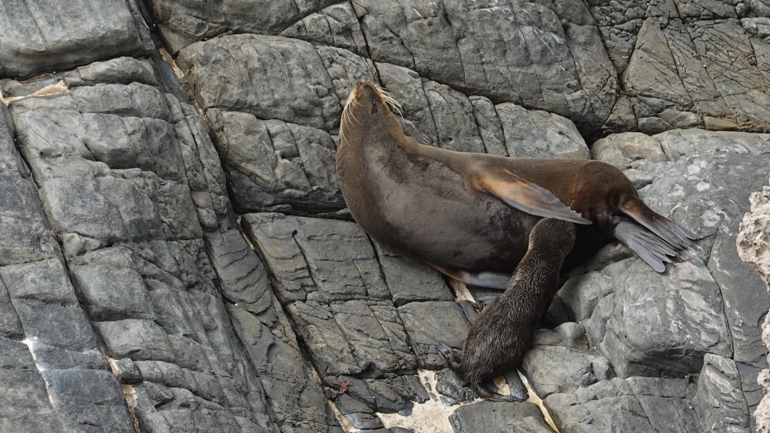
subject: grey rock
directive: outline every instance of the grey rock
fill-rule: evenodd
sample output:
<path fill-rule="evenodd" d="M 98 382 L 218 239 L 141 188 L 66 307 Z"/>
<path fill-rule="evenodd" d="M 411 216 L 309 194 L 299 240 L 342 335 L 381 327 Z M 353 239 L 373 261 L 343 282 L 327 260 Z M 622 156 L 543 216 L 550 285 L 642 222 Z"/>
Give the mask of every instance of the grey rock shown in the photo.
<path fill-rule="evenodd" d="M 575 394 L 553 394 L 543 399 L 557 426 L 568 431 L 591 432 L 611 431 L 616 428 L 626 431 L 649 432 L 665 431 L 676 432 L 702 432 L 702 423 L 692 408 L 694 399 L 694 391 L 687 381 L 682 379 L 636 378 L 624 380 L 616 378 L 611 380 L 605 380 L 585 388 L 580 388 Z"/>
<path fill-rule="evenodd" d="M 644 160 L 654 162 L 668 161 L 666 154 L 658 141 L 653 137 L 640 133 L 629 132 L 625 133 L 615 134 L 597 141 L 591 146 L 591 158 L 609 163 L 623 169 L 630 165 L 631 161 Z"/>
<path fill-rule="evenodd" d="M 568 280 L 556 294 L 561 300 L 570 319 L 579 322 L 590 318 L 599 301 L 603 298 L 614 292 L 615 288 L 611 278 L 601 272 L 589 272 L 589 273 L 573 277 Z"/>
<path fill-rule="evenodd" d="M 61 262 L 57 258 L 25 264 L 11 265 L 0 268 L 4 297 L 2 312 L 5 335 L 19 338 L 21 327 L 27 345 L 2 338 L 5 356 L 1 358 L 7 416 L 3 416 L 2 427 L 18 427 L 20 431 L 50 431 L 66 431 L 85 428 L 95 431 L 129 431 L 133 428 L 126 404 L 114 375 L 107 370 L 108 364 L 101 352 L 88 319 L 78 304 L 74 289 Z"/>
<path fill-rule="evenodd" d="M 240 33 L 277 34 L 288 28 L 304 17 L 320 10 L 334 2 L 329 0 L 314 0 L 298 2 L 288 1 L 263 1 L 256 4 L 252 2 L 234 2 L 223 4 L 180 3 L 163 0 L 153 0 L 151 4 L 159 23 L 159 29 L 164 41 L 174 53 L 195 41 L 207 39 L 229 31 Z"/>
<path fill-rule="evenodd" d="M 743 363 L 736 363 L 741 382 L 741 388 L 748 408 L 748 412 L 751 416 L 750 428 L 756 430 L 757 423 L 756 410 L 764 395 L 763 389 L 759 383 L 759 373 L 763 370 Z"/>
<path fill-rule="evenodd" d="M 191 105 L 181 103 L 174 97 L 167 95 L 166 100 L 168 104 L 173 125 L 192 200 L 196 207 L 200 224 L 203 230 L 210 231 L 217 229 L 224 232 L 236 226 L 228 195 L 225 176 L 219 157 L 209 136 L 208 130 L 201 117 Z"/>
<path fill-rule="evenodd" d="M 475 120 L 486 151 L 486 153 L 502 156 L 509 156 L 505 145 L 506 143 L 503 128 L 498 115 L 492 102 L 487 98 L 480 96 L 473 96 L 469 98 L 473 105 Z"/>
<path fill-rule="evenodd" d="M 239 306 L 229 306 L 228 310 L 236 333 L 245 346 L 256 372 L 259 376 L 266 394 L 270 396 L 271 406 L 277 422 L 282 429 L 295 428 L 304 424 L 321 432 L 326 426 L 324 408 L 326 403 L 319 385 L 308 379 L 313 376 L 310 368 L 304 361 L 296 345 L 296 341 L 285 342 L 273 335 L 268 327 Z"/>
<path fill-rule="evenodd" d="M 364 369 L 353 354 L 353 349 L 345 339 L 345 335 L 335 321 L 331 311 L 327 305 L 316 302 L 302 302 L 298 301 L 288 305 L 287 309 L 290 316 L 299 328 L 299 334 L 307 345 L 317 369 L 324 375 L 348 375 L 361 373 Z"/>
<path fill-rule="evenodd" d="M 346 394 L 337 397 L 336 403 L 337 407 L 342 415 L 357 429 L 376 429 L 384 427 L 381 421 L 376 415 L 373 410 L 369 406 L 358 399 Z"/>
<path fill-rule="evenodd" d="M 506 149 L 509 156 L 516 157 L 547 158 L 574 158 L 587 159 L 589 155 L 589 150 L 579 132 L 572 122 L 564 117 L 539 110 L 527 110 L 518 105 L 506 103 L 497 105 L 496 109 L 504 132 Z"/>
<path fill-rule="evenodd" d="M 41 187 L 40 193 L 44 207 L 57 231 L 94 239 L 102 245 L 118 240 L 183 239 L 200 237 L 201 230 L 188 187 L 184 183 L 181 154 L 174 137 L 174 130 L 164 119 L 168 119 L 166 100 L 155 88 L 140 84 L 126 86 L 114 85 L 98 86 L 99 92 L 90 87 L 82 87 L 46 100 L 45 104 L 27 99 L 17 101 L 11 108 L 18 129 L 21 148 Z M 76 109 L 82 112 L 65 111 L 56 108 L 56 103 Z M 56 136 L 56 141 L 46 141 L 46 137 Z M 130 115 L 149 116 L 144 118 L 137 118 Z M 107 143 L 115 147 L 103 147 Z M 63 197 L 75 197 L 72 201 Z"/>
<path fill-rule="evenodd" d="M 170 362 L 175 362 L 175 356 L 164 330 L 152 321 L 131 319 L 94 323 L 94 326 L 104 342 L 110 355 L 117 358 L 121 358 L 131 355 L 134 360 L 162 360 Z"/>
<path fill-rule="evenodd" d="M 81 370 L 77 371 L 59 370 L 47 370 L 42 372 L 45 379 L 54 407 L 60 408 L 60 418 L 65 426 L 71 429 L 88 429 L 92 431 L 105 431 L 130 432 L 134 430 L 125 400 L 115 377 L 111 372 L 96 370 Z"/>
<path fill-rule="evenodd" d="M 180 66 L 187 75 L 188 82 L 200 107 L 205 110 L 215 108 L 225 111 L 236 111 L 250 113 L 261 119 L 276 119 L 333 132 L 338 126 L 342 108 L 331 79 L 318 52 L 310 43 L 281 37 L 243 34 L 223 37 L 193 44 L 181 51 L 177 59 Z"/>
<path fill-rule="evenodd" d="M 442 274 L 433 268 L 423 263 L 400 255 L 389 248 L 373 242 L 377 256 L 392 298 L 394 305 L 398 307 L 409 302 L 434 300 L 443 301 L 454 300 L 454 295 L 452 291 L 444 281 Z"/>
<path fill-rule="evenodd" d="M 49 431 L 54 432 L 65 432 L 62 424 L 51 403 L 44 379 L 37 370 L 28 346 L 18 341 L 0 338 L 0 377 L 4 385 L 0 397 L 5 403 L 3 416 L 0 422 L 0 428 L 8 431 L 31 432 Z M 7 320 L 7 312 L 2 312 L 3 321 Z"/>
<path fill-rule="evenodd" d="M 602 357 L 592 352 L 579 349 L 572 349 L 562 346 L 552 346 L 540 345 L 532 348 L 525 354 L 521 367 L 538 395 L 542 398 L 555 393 L 573 392 L 580 387 L 585 387 L 597 382 L 597 378 L 593 371 L 593 362 Z"/>
<path fill-rule="evenodd" d="M 649 205 L 662 210 L 671 209 L 671 217 L 704 239 L 696 249 L 706 264 L 720 290 L 734 346 L 733 360 L 762 368 L 765 364 L 765 349 L 761 342 L 759 327 L 764 310 L 770 306 L 764 285 L 756 273 L 748 264 L 741 262 L 735 247 L 740 220 L 747 210 L 750 192 L 760 189 L 767 174 L 768 155 L 741 155 L 734 153 L 720 153 L 713 156 L 681 158 L 678 162 L 659 172 L 659 177 L 646 192 L 645 199 Z M 745 173 L 756 173 L 760 176 L 746 176 Z M 715 354 L 726 355 L 715 351 L 710 351 Z"/>
<path fill-rule="evenodd" d="M 24 339 L 24 330 L 12 303 L 5 284 L 0 280 L 0 332 L 3 338 L 7 338 L 19 340 Z"/>
<path fill-rule="evenodd" d="M 412 375 L 405 375 L 384 379 L 366 379 L 365 382 L 372 400 L 377 411 L 387 413 L 402 413 L 407 410 L 411 410 L 415 403 L 419 404 L 424 403 L 430 399 L 429 395 L 417 377 Z"/>
<path fill-rule="evenodd" d="M 222 233 L 218 232 L 206 233 L 205 238 L 207 251 L 212 259 L 212 265 L 220 280 L 221 292 L 223 296 L 254 314 L 259 314 L 271 310 L 274 306 L 266 271 L 264 266 L 238 230 L 234 229 Z"/>
<path fill-rule="evenodd" d="M 28 80 L 1 79 L 0 81 L 5 97 L 18 98 L 38 94 L 55 94 L 69 88 L 102 84 L 130 84 L 134 82 L 155 86 L 159 85 L 153 67 L 149 61 L 130 57 L 120 57 L 113 59 L 93 63 L 67 71 L 41 75 Z"/>
<path fill-rule="evenodd" d="M 54 239 L 37 198 L 34 184 L 29 177 L 29 172 L 17 151 L 14 144 L 14 128 L 4 104 L 0 104 L 0 185 L 0 202 L 4 203 L 3 208 L 3 217 L 0 221 L 0 234 L 3 240 L 0 250 L 0 261 L 2 265 L 26 262 L 54 257 L 58 251 L 58 246 Z"/>
<path fill-rule="evenodd" d="M 281 32 L 280 36 L 305 40 L 317 45 L 327 45 L 345 49 L 359 55 L 367 56 L 368 52 L 365 40 L 358 21 L 350 3 L 340 3 L 332 5 L 317 12 L 306 16 Z"/>
<path fill-rule="evenodd" d="M 748 22 L 743 28 L 737 18 L 737 9 L 730 5 L 720 5 L 697 2 L 663 2 L 656 13 L 648 13 L 642 21 L 628 18 L 642 18 L 631 9 L 607 16 L 607 26 L 602 33 L 606 39 L 623 40 L 618 54 L 629 55 L 628 46 L 632 42 L 636 45 L 621 78 L 622 87 L 629 96 L 641 132 L 655 133 L 674 128 L 702 127 L 720 130 L 742 129 L 751 131 L 762 130 L 769 118 L 764 99 L 766 90 L 762 69 L 754 62 L 763 52 L 763 41 L 754 39 L 756 33 Z M 744 53 L 740 61 L 736 62 L 725 56 L 725 52 Z M 635 30 L 639 29 L 635 40 L 629 37 Z M 634 15 L 618 19 L 621 14 Z"/>
<path fill-rule="evenodd" d="M 447 86 L 431 81 L 426 81 L 423 86 L 437 134 L 437 146 L 448 150 L 482 153 L 486 150 L 477 128 L 471 102 L 465 95 Z"/>
<path fill-rule="evenodd" d="M 337 211 L 345 206 L 336 178 L 335 153 L 335 143 L 328 133 L 314 128 L 297 125 L 275 120 L 263 121 L 248 113 L 228 112 L 209 110 L 209 117 L 214 127 L 217 149 L 222 157 L 229 183 L 233 192 L 234 205 L 238 211 L 258 211 L 284 207 L 300 212 L 325 211 Z"/>
<path fill-rule="evenodd" d="M 454 431 L 458 433 L 466 433 L 482 431 L 503 431 L 515 433 L 546 433 L 552 431 L 546 423 L 540 410 L 534 403 L 508 403 L 502 404 L 486 401 L 482 401 L 459 407 L 449 419 Z"/>
<path fill-rule="evenodd" d="M 138 367 L 129 357 L 115 361 L 113 367 L 118 378 L 121 383 L 131 385 L 140 383 L 144 380 Z"/>
<path fill-rule="evenodd" d="M 332 81 L 337 98 L 342 103 L 347 100 L 356 82 L 361 81 L 366 81 L 377 82 L 377 72 L 372 61 L 351 53 L 347 50 L 334 47 L 317 47 L 318 52 L 322 59 L 325 67 Z"/>
<path fill-rule="evenodd" d="M 226 193 L 224 175 L 206 129 L 192 107 L 165 96 L 155 88 L 144 84 L 83 86 L 53 97 L 19 99 L 12 106 L 22 147 L 43 190 L 56 182 L 78 185 L 84 177 L 92 181 L 84 189 L 99 192 L 110 205 L 94 207 L 88 196 L 80 195 L 83 205 L 92 211 L 83 231 L 61 229 L 69 224 L 83 224 L 84 214 L 51 214 L 56 232 L 63 231 L 66 259 L 76 287 L 77 299 L 68 284 L 21 285 L 13 274 L 33 278 L 37 273 L 7 270 L 13 299 L 18 293 L 22 327 L 28 322 L 30 335 L 37 335 L 51 325 L 55 329 L 40 337 L 39 365 L 61 368 L 99 369 L 115 381 L 97 345 L 91 326 L 98 331 L 106 354 L 116 360 L 115 367 L 137 396 L 136 421 L 148 431 L 167 431 L 171 428 L 232 431 L 278 431 L 276 419 L 257 374 L 237 338 L 218 290 L 249 306 L 289 344 L 298 344 L 285 338 L 286 322 L 277 320 L 271 297 L 257 291 L 267 285 L 264 269 L 235 230 L 235 222 Z M 122 409 L 100 402 L 101 411 L 94 411 L 94 426 L 129 414 L 119 388 L 115 386 Z M 302 425 L 314 414 L 280 412 L 282 426 Z M 81 421 L 89 409 L 88 402 L 75 400 L 68 416 Z M 85 344 L 90 335 L 92 348 L 69 352 L 56 341 L 63 338 L 72 345 Z M 38 306 L 69 287 L 69 300 L 59 300 L 52 307 Z M 66 380 L 77 382 L 68 387 L 76 391 L 91 379 L 82 374 Z M 50 200 L 66 198 L 41 193 L 45 210 L 59 207 Z M 133 430 L 133 422 L 126 419 L 118 426 L 104 431 Z M 48 144 L 36 134 L 45 131 L 59 138 Z M 207 249 L 218 255 L 215 267 L 209 259 Z M 307 375 L 300 379 L 306 386 L 317 386 Z M 87 319 L 78 305 L 78 299 L 85 304 Z M 43 312 L 35 318 L 30 312 L 37 310 Z M 204 244 L 203 227 L 209 232 Z M 43 290 L 43 298 L 33 290 Z"/>
<path fill-rule="evenodd" d="M 744 396 L 740 389 L 740 379 L 736 365 L 732 360 L 707 353 L 703 362 L 703 369 L 700 374 L 698 384 L 698 403 L 705 427 L 705 431 L 740 431 L 749 432 L 749 421 L 748 410 Z"/>
<path fill-rule="evenodd" d="M 460 2 L 448 2 L 426 5 L 408 1 L 396 4 L 384 4 L 371 1 L 358 1 L 353 4 L 369 46 L 369 52 L 373 61 L 396 64 L 412 69 L 429 78 L 469 93 L 487 96 L 494 100 L 512 102 L 532 108 L 548 110 L 571 118 L 582 128 L 591 123 L 604 122 L 613 104 L 616 84 L 614 69 L 601 43 L 600 37 L 585 6 L 577 2 L 557 7 L 545 4 L 466 5 Z"/>
<path fill-rule="evenodd" d="M 385 372 L 414 370 L 416 366 L 416 361 L 410 350 L 409 339 L 396 309 L 391 305 L 367 305 L 365 301 L 354 300 L 346 302 L 330 304 L 335 321 L 345 336 L 359 365 L 369 373 L 379 375 Z"/>
<path fill-rule="evenodd" d="M 741 155 L 760 155 L 770 153 L 770 135 L 741 132 L 722 131 L 710 132 L 694 129 L 668 131 L 651 137 L 659 143 L 669 160 L 676 161 L 684 157 L 695 155 L 712 155 L 724 153 L 729 153 Z"/>
<path fill-rule="evenodd" d="M 567 348 L 587 350 L 588 348 L 588 342 L 585 329 L 581 324 L 574 322 L 566 322 L 561 324 L 554 329 L 562 338 L 563 343 Z"/>
<path fill-rule="evenodd" d="M 360 227 L 350 222 L 286 216 L 279 214 L 249 214 L 243 217 L 246 232 L 265 260 L 266 264 L 277 279 L 276 295 L 283 302 L 310 298 L 329 301 L 361 299 L 376 300 L 387 300 L 390 295 L 369 239 Z"/>
<path fill-rule="evenodd" d="M 148 293 L 141 275 L 137 272 L 129 268 L 122 268 L 100 265 L 92 266 L 74 266 L 70 268 L 84 305 L 93 320 L 111 320 L 131 318 L 136 318 L 152 320 L 154 316 L 149 301 Z"/>
<path fill-rule="evenodd" d="M 103 369 L 107 367 L 106 361 L 99 350 L 98 343 L 87 318 L 78 304 L 73 287 L 67 278 L 66 271 L 59 260 L 52 259 L 28 264 L 7 266 L 0 269 L 0 273 L 26 337 L 32 340 L 36 361 L 43 369 Z"/>
<path fill-rule="evenodd" d="M 38 1 L 25 4 L 8 4 L 0 14 L 0 52 L 4 53 L 0 58 L 0 77 L 28 77 L 41 72 L 61 70 L 120 55 L 137 56 L 148 52 L 153 48 L 148 28 L 139 15 L 136 3 L 132 1 L 111 0 L 87 2 L 76 5 L 66 2 L 44 2 Z M 83 10 L 88 10 L 88 14 L 83 15 Z"/>
<path fill-rule="evenodd" d="M 704 354 L 708 352 L 730 355 L 732 344 L 727 327 L 727 320 L 722 311 L 722 302 L 719 288 L 702 262 L 692 253 L 688 251 L 668 266 L 668 271 L 665 275 L 656 274 L 636 258 L 624 261 L 625 271 L 612 277 L 615 293 L 601 300 L 586 326 L 593 346 L 603 355 L 609 359 L 618 375 L 624 377 L 639 375 L 658 375 L 660 371 L 678 375 L 699 372 Z M 664 310 L 653 305 L 667 305 Z M 605 299 L 614 298 L 609 305 Z M 635 308 L 625 308 L 631 305 L 640 306 Z"/>
<path fill-rule="evenodd" d="M 421 367 L 435 368 L 444 366 L 443 360 L 435 350 L 435 344 L 441 341 L 457 349 L 461 349 L 469 326 L 468 320 L 462 309 L 456 302 L 446 301 L 437 301 L 433 302 L 414 302 L 401 306 L 398 310 L 408 336 L 412 345 L 412 349 L 420 360 Z"/>
<path fill-rule="evenodd" d="M 695 394 L 696 386 L 687 379 L 667 379 L 634 377 L 626 381 L 631 388 L 648 416 L 650 422 L 656 431 L 678 431 L 695 432 L 702 431 L 702 422 L 693 404 L 698 400 Z"/>

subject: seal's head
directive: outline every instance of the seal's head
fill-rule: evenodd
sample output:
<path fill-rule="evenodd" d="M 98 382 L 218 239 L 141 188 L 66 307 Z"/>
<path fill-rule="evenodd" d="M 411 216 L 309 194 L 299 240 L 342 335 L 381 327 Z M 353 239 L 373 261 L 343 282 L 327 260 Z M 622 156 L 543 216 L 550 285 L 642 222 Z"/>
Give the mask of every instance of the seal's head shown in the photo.
<path fill-rule="evenodd" d="M 392 111 L 400 112 L 401 106 L 391 95 L 376 84 L 368 81 L 358 81 L 351 92 L 345 104 L 340 126 L 340 137 L 350 134 L 363 127 L 370 131 L 378 126 L 386 128 L 395 126 L 388 124 L 398 123 Z"/>

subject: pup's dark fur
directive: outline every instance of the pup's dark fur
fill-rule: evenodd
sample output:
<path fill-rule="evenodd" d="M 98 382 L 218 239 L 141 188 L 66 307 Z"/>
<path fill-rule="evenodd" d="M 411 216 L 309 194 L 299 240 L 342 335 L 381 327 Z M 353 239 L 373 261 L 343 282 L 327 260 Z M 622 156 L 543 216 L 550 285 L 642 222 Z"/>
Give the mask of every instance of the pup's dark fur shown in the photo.
<path fill-rule="evenodd" d="M 503 396 L 488 389 L 482 382 L 503 374 L 512 369 L 520 366 L 525 352 L 531 347 L 533 336 L 540 318 L 547 309 L 556 292 L 562 263 L 574 244 L 576 233 L 573 223 L 547 218 L 538 222 L 529 235 L 529 246 L 525 256 L 516 268 L 506 291 L 484 309 L 472 325 L 464 344 L 463 353 L 460 357 L 446 344 L 438 343 L 436 347 L 438 352 L 453 371 L 468 383 L 483 398 L 496 401 L 521 401 L 527 399 L 527 395 Z"/>

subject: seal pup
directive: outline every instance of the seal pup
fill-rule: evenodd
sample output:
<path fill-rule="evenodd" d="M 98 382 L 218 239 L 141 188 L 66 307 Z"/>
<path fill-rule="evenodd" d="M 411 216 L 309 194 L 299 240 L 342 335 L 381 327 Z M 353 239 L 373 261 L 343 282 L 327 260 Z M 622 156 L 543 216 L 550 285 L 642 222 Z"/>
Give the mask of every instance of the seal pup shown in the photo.
<path fill-rule="evenodd" d="M 594 160 L 510 158 L 484 154 L 456 152 L 424 145 L 407 136 L 389 106 L 396 108 L 398 103 L 371 82 L 358 82 L 346 102 L 339 131 L 340 141 L 336 157 L 337 176 L 344 199 L 354 219 L 373 238 L 407 256 L 426 262 L 445 274 L 465 283 L 490 288 L 505 289 L 511 274 L 527 250 L 529 231 L 544 216 L 580 224 L 575 247 L 565 262 L 565 268 L 585 262 L 600 248 L 614 238 L 626 244 L 658 272 L 663 272 L 670 257 L 689 245 L 694 236 L 673 222 L 649 209 L 639 197 L 631 181 L 617 167 Z"/>
<path fill-rule="evenodd" d="M 546 217 L 536 224 L 529 235 L 529 247 L 524 257 L 516 268 L 505 292 L 483 309 L 472 325 L 465 340 L 462 355 L 458 356 L 446 343 L 438 343 L 436 349 L 451 370 L 468 383 L 483 398 L 498 401 L 521 401 L 527 399 L 527 395 L 504 396 L 487 389 L 484 382 L 520 366 L 524 355 L 531 345 L 538 322 L 549 306 L 558 288 L 559 275 L 563 261 L 572 248 L 576 237 L 576 230 L 574 224 Z"/>

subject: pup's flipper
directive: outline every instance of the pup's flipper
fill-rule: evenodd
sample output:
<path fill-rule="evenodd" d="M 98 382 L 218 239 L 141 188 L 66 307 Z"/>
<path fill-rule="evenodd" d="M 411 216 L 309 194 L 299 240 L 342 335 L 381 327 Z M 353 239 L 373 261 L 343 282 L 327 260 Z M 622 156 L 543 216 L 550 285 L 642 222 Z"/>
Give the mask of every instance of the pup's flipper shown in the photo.
<path fill-rule="evenodd" d="M 483 398 L 488 400 L 502 402 L 500 401 L 509 402 L 518 402 L 526 400 L 529 396 L 527 394 L 521 395 L 510 395 L 506 396 L 490 390 L 485 384 L 481 383 L 473 383 L 472 386 L 475 391 Z"/>

